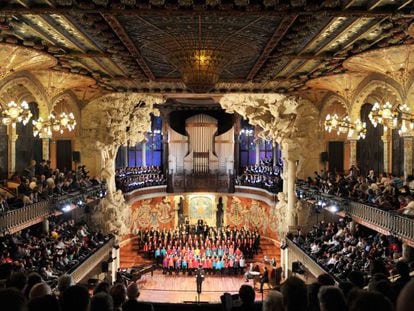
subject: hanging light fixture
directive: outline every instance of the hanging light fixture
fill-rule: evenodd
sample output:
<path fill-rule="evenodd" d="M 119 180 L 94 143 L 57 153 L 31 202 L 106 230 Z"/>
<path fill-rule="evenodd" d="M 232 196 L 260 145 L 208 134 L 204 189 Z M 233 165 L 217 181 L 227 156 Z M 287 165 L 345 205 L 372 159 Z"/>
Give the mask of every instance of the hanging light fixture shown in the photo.
<path fill-rule="evenodd" d="M 406 103 L 402 104 L 397 107 L 393 109 L 393 106 L 389 101 L 384 104 L 379 104 L 377 101 L 373 106 L 371 111 L 369 114 L 369 118 L 374 127 L 375 127 L 379 124 L 383 126 L 385 132 L 389 129 L 396 129 L 400 135 L 414 129 L 414 114 L 410 113 L 409 107 Z"/>
<path fill-rule="evenodd" d="M 345 116 L 340 118 L 337 114 L 332 115 L 328 114 L 326 118 L 324 123 L 325 131 L 329 132 L 336 131 L 337 135 L 346 134 L 349 138 L 354 136 L 356 132 L 358 139 L 364 139 L 366 136 L 366 123 L 359 120 L 352 122 L 349 116 L 345 115 Z"/>
<path fill-rule="evenodd" d="M 33 135 L 35 136 L 42 135 L 47 136 L 51 136 L 53 132 L 58 132 L 63 135 L 64 130 L 68 130 L 69 132 L 75 129 L 77 123 L 73 114 L 74 113 L 70 113 L 62 112 L 58 117 L 53 111 L 49 116 L 47 120 L 43 120 L 40 116 L 38 120 L 33 120 Z"/>
<path fill-rule="evenodd" d="M 25 125 L 29 122 L 32 116 L 32 114 L 30 110 L 30 108 L 26 101 L 23 101 L 19 106 L 16 102 L 12 101 L 7 104 L 7 108 L 6 109 L 2 111 L 2 123 L 5 125 L 10 125 L 14 128 L 16 127 L 16 123 L 21 122 Z"/>

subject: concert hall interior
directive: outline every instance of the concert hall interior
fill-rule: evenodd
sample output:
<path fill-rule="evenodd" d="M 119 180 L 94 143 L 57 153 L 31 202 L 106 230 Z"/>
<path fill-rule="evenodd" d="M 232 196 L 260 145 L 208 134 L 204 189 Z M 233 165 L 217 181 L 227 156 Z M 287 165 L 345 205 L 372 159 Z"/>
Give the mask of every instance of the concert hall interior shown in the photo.
<path fill-rule="evenodd" d="M 310 311 L 411 310 L 414 303 L 414 188 L 414 0 L 4 0 L 0 2 L 0 309 L 16 311 L 175 310 L 263 310 Z"/>

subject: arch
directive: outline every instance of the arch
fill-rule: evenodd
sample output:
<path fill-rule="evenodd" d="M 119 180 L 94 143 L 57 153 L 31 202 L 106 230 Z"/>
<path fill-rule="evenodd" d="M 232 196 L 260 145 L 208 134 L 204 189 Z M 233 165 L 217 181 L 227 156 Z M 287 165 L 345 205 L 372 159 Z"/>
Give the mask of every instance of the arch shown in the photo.
<path fill-rule="evenodd" d="M 403 102 L 403 98 L 400 86 L 394 81 L 387 78 L 385 80 L 373 79 L 372 80 L 372 76 L 368 76 L 360 85 L 360 86 L 356 91 L 352 101 L 351 111 L 350 115 L 351 119 L 355 120 L 360 118 L 359 114 L 363 105 L 365 104 L 367 99 L 371 96 L 377 96 L 373 93 L 378 89 L 386 93 L 386 99 L 392 100 L 393 96 L 395 100 L 394 105 L 400 104 Z"/>
<path fill-rule="evenodd" d="M 324 118 L 327 113 L 327 111 L 330 107 L 330 106 L 338 104 L 342 106 L 345 110 L 348 115 L 349 113 L 349 103 L 341 96 L 331 92 L 329 92 L 323 99 L 322 105 L 319 113 L 320 119 L 324 119 Z"/>
<path fill-rule="evenodd" d="M 43 118 L 47 118 L 49 114 L 50 110 L 50 106 L 44 89 L 37 79 L 33 77 L 30 73 L 25 72 L 23 73 L 18 73 L 15 75 L 10 76 L 0 82 L 0 97 L 7 96 L 6 94 L 8 93 L 15 97 L 19 97 L 20 100 L 23 99 L 29 101 L 31 100 L 37 103 L 39 110 L 39 115 Z M 23 88 L 26 92 L 25 94 L 24 91 L 19 91 Z M 20 96 L 24 94 L 22 99 Z"/>
<path fill-rule="evenodd" d="M 68 107 L 72 107 L 69 111 L 73 113 L 78 124 L 79 122 L 80 124 L 81 116 L 81 110 L 80 110 L 78 101 L 76 97 L 72 91 L 68 90 L 54 97 L 51 101 L 51 106 L 50 110 L 52 111 L 55 110 L 56 106 L 62 102 L 64 100 Z"/>

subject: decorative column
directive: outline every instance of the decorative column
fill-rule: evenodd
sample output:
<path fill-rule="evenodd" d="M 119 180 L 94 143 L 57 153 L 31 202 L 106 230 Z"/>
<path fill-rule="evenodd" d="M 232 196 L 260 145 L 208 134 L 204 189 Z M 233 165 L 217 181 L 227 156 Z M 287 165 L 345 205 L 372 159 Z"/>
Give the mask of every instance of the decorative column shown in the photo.
<path fill-rule="evenodd" d="M 273 166 L 276 166 L 278 163 L 277 159 L 278 153 L 278 146 L 277 144 L 273 144 L 272 152 L 273 162 Z"/>
<path fill-rule="evenodd" d="M 128 159 L 128 146 L 125 146 L 125 145 L 121 147 L 122 149 L 121 148 L 123 155 L 123 167 L 125 168 L 129 166 Z"/>
<path fill-rule="evenodd" d="M 382 138 L 384 149 L 383 147 L 384 152 L 383 157 L 383 164 L 384 172 L 389 173 L 391 172 L 391 166 L 390 158 L 391 154 L 390 145 L 391 141 L 389 136 L 386 132 L 381 138 Z"/>
<path fill-rule="evenodd" d="M 406 181 L 407 176 L 414 174 L 413 173 L 413 163 L 412 165 L 413 157 L 413 137 L 404 137 L 404 177 Z"/>
<path fill-rule="evenodd" d="M 145 141 L 143 141 L 142 144 L 142 166 L 146 166 L 147 165 L 146 158 L 146 147 L 147 145 Z"/>
<path fill-rule="evenodd" d="M 39 135 L 42 140 L 42 158 L 45 160 L 50 160 L 50 141 L 51 137 L 42 133 Z"/>
<path fill-rule="evenodd" d="M 240 139 L 239 137 L 241 128 L 240 127 L 241 121 L 241 117 L 238 113 L 234 113 L 234 170 L 236 175 L 240 174 L 239 173 L 240 157 Z"/>
<path fill-rule="evenodd" d="M 286 193 L 288 192 L 288 180 L 287 182 L 288 176 L 288 163 L 287 159 L 283 158 L 282 157 L 283 167 L 282 175 L 283 183 L 283 192 Z"/>
<path fill-rule="evenodd" d="M 255 147 L 255 164 L 258 165 L 259 165 L 260 161 L 260 144 L 256 142 Z"/>
<path fill-rule="evenodd" d="M 357 165 L 357 140 L 355 139 L 351 139 L 349 140 L 350 150 L 350 168 L 353 165 Z"/>
<path fill-rule="evenodd" d="M 288 204 L 287 217 L 286 221 L 287 221 L 288 230 L 290 230 L 290 227 L 295 225 L 294 216 L 296 205 L 295 180 L 296 182 L 296 169 L 297 171 L 296 161 L 289 159 L 288 160 L 288 171 L 287 184 Z"/>
<path fill-rule="evenodd" d="M 11 126 L 8 127 L 9 133 L 8 138 L 8 160 L 9 176 L 10 178 L 14 172 L 15 174 L 16 168 L 16 142 L 18 138 L 18 136 L 16 133 L 16 129 Z"/>
<path fill-rule="evenodd" d="M 168 147 L 169 145 L 168 140 L 168 135 L 169 117 L 168 112 L 164 111 L 161 113 L 162 121 L 162 141 L 163 145 L 162 156 L 162 163 L 164 172 L 165 172 L 167 176 L 169 171 L 168 162 L 169 151 Z"/>

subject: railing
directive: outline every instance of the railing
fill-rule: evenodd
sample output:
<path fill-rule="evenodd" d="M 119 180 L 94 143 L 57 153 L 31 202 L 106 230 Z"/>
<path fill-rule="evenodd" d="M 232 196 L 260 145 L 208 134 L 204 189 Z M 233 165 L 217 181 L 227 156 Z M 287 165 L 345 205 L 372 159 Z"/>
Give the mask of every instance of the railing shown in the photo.
<path fill-rule="evenodd" d="M 72 276 L 74 282 L 76 283 L 80 282 L 84 278 L 100 263 L 104 260 L 108 259 L 110 252 L 114 246 L 115 238 L 113 237 L 104 244 L 96 251 L 92 254 L 85 260 L 76 267 L 73 268 L 67 273 Z"/>
<path fill-rule="evenodd" d="M 34 224 L 38 223 L 50 216 L 55 214 L 56 207 L 69 203 L 78 202 L 81 200 L 85 202 L 88 197 L 99 197 L 98 193 L 103 190 L 102 186 L 98 185 L 73 192 L 62 196 L 54 197 L 19 208 L 3 213 L 0 217 L 0 231 L 7 231 L 11 233 L 19 231 Z"/>
<path fill-rule="evenodd" d="M 373 229 L 385 234 L 391 234 L 402 239 L 410 245 L 414 247 L 414 219 L 400 215 L 395 212 L 382 210 L 374 206 L 337 197 L 331 195 L 327 195 L 316 193 L 308 189 L 300 187 L 296 187 L 299 194 L 299 198 L 303 196 L 314 200 L 316 205 L 317 202 L 327 202 L 334 203 L 339 209 L 338 214 L 343 214 L 343 212 L 358 222 Z"/>
<path fill-rule="evenodd" d="M 358 218 L 363 221 L 373 225 L 381 228 L 391 234 L 401 238 L 409 240 L 414 242 L 414 219 L 402 216 L 393 212 L 381 210 L 381 209 L 364 204 L 356 202 L 351 201 L 345 208 L 347 214 L 354 218 Z"/>
<path fill-rule="evenodd" d="M 0 218 L 0 230 L 6 230 L 8 231 L 14 228 L 36 223 L 41 221 L 50 214 L 50 205 L 48 200 L 42 201 L 20 208 L 13 210 L 3 214 Z"/>
<path fill-rule="evenodd" d="M 289 261 L 297 261 L 301 262 L 301 263 L 313 276 L 317 277 L 322 274 L 330 274 L 311 257 L 297 245 L 291 240 L 288 238 L 286 238 L 286 243 L 288 250 L 289 254 L 288 252 Z M 337 282 L 338 284 L 338 280 L 334 280 Z M 290 262 L 289 262 L 289 266 L 290 266 Z"/>

